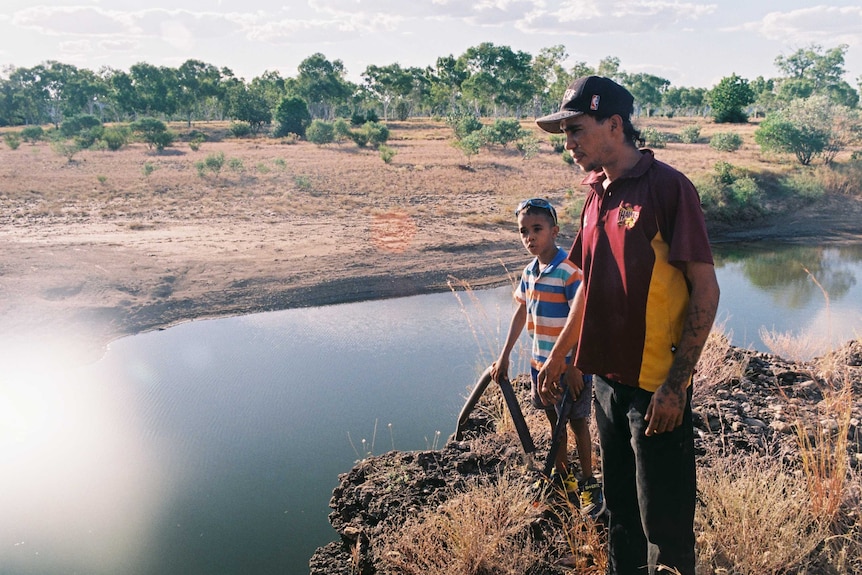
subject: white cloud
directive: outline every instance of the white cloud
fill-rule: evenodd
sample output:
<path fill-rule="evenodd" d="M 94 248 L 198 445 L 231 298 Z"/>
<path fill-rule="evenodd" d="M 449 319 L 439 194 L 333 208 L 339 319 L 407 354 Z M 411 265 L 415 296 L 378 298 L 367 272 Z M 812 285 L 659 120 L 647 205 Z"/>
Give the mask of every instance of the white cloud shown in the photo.
<path fill-rule="evenodd" d="M 48 35 L 114 35 L 128 33 L 132 30 L 129 19 L 119 12 L 111 12 L 95 7 L 60 7 L 36 6 L 18 11 L 12 15 L 11 20 L 14 25 Z"/>
<path fill-rule="evenodd" d="M 852 46 L 862 45 L 862 7 L 841 7 L 817 6 L 786 12 L 772 12 L 765 15 L 761 21 L 746 24 L 745 28 L 755 31 L 767 39 L 782 41 L 789 44 L 816 43 L 827 43 L 831 46 L 836 44 L 845 43 Z"/>
<path fill-rule="evenodd" d="M 634 33 L 669 27 L 678 28 L 681 22 L 695 20 L 713 13 L 717 10 L 717 4 L 705 4 L 660 0 L 656 1 L 640 0 L 622 0 L 602 2 L 595 0 L 589 0 L 575 4 L 570 2 L 560 2 L 552 9 L 534 11 L 518 23 L 518 28 L 526 32 L 574 35 L 588 35 L 626 32 Z"/>

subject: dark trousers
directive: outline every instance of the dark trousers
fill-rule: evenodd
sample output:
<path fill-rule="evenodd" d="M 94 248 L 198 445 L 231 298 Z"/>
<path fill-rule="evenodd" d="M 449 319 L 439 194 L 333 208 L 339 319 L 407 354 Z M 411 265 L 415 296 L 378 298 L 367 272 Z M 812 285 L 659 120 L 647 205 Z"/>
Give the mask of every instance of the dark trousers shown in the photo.
<path fill-rule="evenodd" d="M 673 431 L 647 437 L 644 418 L 652 393 L 627 386 L 595 376 L 594 380 L 595 416 L 601 449 L 604 492 L 608 513 L 609 566 L 607 573 L 611 575 L 640 575 L 654 572 L 657 566 L 671 566 L 683 575 L 695 575 L 694 524 L 696 481 L 690 387 L 682 425 Z"/>

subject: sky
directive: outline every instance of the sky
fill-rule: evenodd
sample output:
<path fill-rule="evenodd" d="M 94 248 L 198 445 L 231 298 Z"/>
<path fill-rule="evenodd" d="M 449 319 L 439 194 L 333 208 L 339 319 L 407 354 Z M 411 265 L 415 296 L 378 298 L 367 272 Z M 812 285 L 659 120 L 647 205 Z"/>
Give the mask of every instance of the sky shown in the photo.
<path fill-rule="evenodd" d="M 618 57 L 622 72 L 653 74 L 670 80 L 672 86 L 710 88 L 733 73 L 749 80 L 779 76 L 774 60 L 815 44 L 827 50 L 847 43 L 844 80 L 856 89 L 862 72 L 862 3 L 858 0 L 716 0 L 710 3 L 673 0 L 147 0 L 0 0 L 0 75 L 6 67 L 31 67 L 51 59 L 97 72 L 103 67 L 125 70 L 139 62 L 175 68 L 190 58 L 228 69 L 247 81 L 268 71 L 277 71 L 284 77 L 295 77 L 299 63 L 316 52 L 343 63 L 349 80 L 359 83 L 367 65 L 433 66 L 439 56 L 461 56 L 468 48 L 487 42 L 536 55 L 544 48 L 563 44 L 568 55 L 566 67 L 582 62 L 595 68 L 603 57 Z"/>

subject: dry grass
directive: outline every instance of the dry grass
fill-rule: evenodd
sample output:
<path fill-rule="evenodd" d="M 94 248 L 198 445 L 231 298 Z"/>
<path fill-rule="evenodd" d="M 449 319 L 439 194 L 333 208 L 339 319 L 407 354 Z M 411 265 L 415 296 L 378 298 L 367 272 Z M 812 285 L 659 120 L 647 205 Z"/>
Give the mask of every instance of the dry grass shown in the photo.
<path fill-rule="evenodd" d="M 731 380 L 742 378 L 748 363 L 747 357 L 731 346 L 733 331 L 726 329 L 726 319 L 716 323 L 708 336 L 697 365 L 694 376 L 693 403 L 698 406 L 712 396 L 716 386 L 728 384 Z"/>
<path fill-rule="evenodd" d="M 808 503 L 806 480 L 783 469 L 775 461 L 748 456 L 715 458 L 710 467 L 701 467 L 698 471 L 698 481 L 701 504 L 697 509 L 696 528 L 698 539 L 698 553 L 699 573 L 730 573 L 742 575 L 767 575 L 791 572 L 805 572 L 811 561 L 812 554 L 829 536 L 828 522 L 820 521 Z"/>
<path fill-rule="evenodd" d="M 534 539 L 531 525 L 540 518 L 538 512 L 524 492 L 524 483 L 504 473 L 494 481 L 475 481 L 462 493 L 456 494 L 439 508 L 424 511 L 384 537 L 377 549 L 381 574 L 418 575 L 483 575 L 488 573 L 519 575 L 529 572 L 551 554 L 548 544 Z"/>
<path fill-rule="evenodd" d="M 414 218 L 453 218 L 471 227 L 487 228 L 514 223 L 511 209 L 526 195 L 543 196 L 562 206 L 572 191 L 577 199 L 582 193 L 579 171 L 563 162 L 548 138 L 531 120 L 521 123 L 540 140 L 540 154 L 526 161 L 516 150 L 482 150 L 465 170 L 463 155 L 451 146 L 452 132 L 443 122 L 417 119 L 389 124 L 391 136 L 388 145 L 398 152 L 391 164 L 384 164 L 376 151 L 345 144 L 318 146 L 305 142 L 289 145 L 268 137 L 237 139 L 224 137 L 225 126 L 218 123 L 199 123 L 192 128 L 214 136 L 195 151 L 182 141 L 160 154 L 137 142 L 117 151 L 80 151 L 71 162 L 43 142 L 13 150 L 0 145 L 0 173 L 3 207 L 11 218 L 50 218 L 148 221 L 205 218 L 279 219 L 294 214 L 307 216 L 319 213 L 321 206 L 344 218 L 399 209 Z M 701 118 L 640 118 L 635 123 L 675 135 L 692 122 L 701 125 L 702 142 L 694 144 L 671 143 L 656 154 L 691 177 L 699 173 L 711 173 L 716 162 L 724 160 L 756 174 L 795 169 L 789 160 L 763 157 L 753 140 L 756 123 L 729 127 Z M 745 144 L 736 152 L 719 152 L 709 147 L 708 139 L 712 133 L 730 130 L 742 134 Z M 200 177 L 195 165 L 211 155 L 224 154 L 225 166 L 217 177 L 209 172 Z M 819 179 L 831 178 L 829 187 L 840 191 L 859 174 L 827 173 L 821 169 Z M 573 232 L 573 221 L 560 210 L 564 234 Z M 171 127 L 183 136 L 189 128 L 179 123 Z"/>

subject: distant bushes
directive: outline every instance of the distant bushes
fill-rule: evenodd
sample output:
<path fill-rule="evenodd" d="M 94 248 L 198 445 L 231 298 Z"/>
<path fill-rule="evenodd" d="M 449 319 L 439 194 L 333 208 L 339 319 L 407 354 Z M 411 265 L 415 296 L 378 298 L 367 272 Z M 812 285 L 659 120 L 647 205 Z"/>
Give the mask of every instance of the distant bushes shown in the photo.
<path fill-rule="evenodd" d="M 742 170 L 726 162 L 720 161 L 715 164 L 712 173 L 693 177 L 693 180 L 700 194 L 704 211 L 709 217 L 723 221 L 745 221 L 755 219 L 763 214 L 765 210 L 763 203 L 764 193 L 755 179 Z"/>
<path fill-rule="evenodd" d="M 743 144 L 743 140 L 740 134 L 733 132 L 724 132 L 714 134 L 710 139 L 709 146 L 719 151 L 733 152 L 739 149 Z"/>

